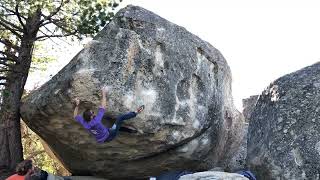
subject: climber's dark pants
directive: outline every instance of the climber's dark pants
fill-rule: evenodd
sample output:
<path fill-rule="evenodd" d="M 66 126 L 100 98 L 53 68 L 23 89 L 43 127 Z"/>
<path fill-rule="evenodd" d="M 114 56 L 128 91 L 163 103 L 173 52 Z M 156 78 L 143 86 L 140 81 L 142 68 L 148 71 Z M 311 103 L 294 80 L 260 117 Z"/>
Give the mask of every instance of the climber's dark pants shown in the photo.
<path fill-rule="evenodd" d="M 126 120 L 136 117 L 137 114 L 134 112 L 131 112 L 117 116 L 116 120 L 114 126 L 115 124 L 115 128 L 113 125 L 113 127 L 109 129 L 109 136 L 106 140 L 106 142 L 111 141 L 116 137 L 121 127 L 122 123 Z"/>

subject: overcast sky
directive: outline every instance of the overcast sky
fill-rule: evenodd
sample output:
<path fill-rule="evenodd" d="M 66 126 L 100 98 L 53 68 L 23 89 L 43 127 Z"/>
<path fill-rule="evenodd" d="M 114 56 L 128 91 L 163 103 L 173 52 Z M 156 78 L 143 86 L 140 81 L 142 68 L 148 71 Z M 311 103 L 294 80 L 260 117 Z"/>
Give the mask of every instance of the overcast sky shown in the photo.
<path fill-rule="evenodd" d="M 152 11 L 174 23 L 184 27 L 191 32 L 210 43 L 220 51 L 226 59 L 231 69 L 233 77 L 233 94 L 236 106 L 240 111 L 242 108 L 241 100 L 252 95 L 258 94 L 274 80 L 284 75 L 320 61 L 320 1 L 312 0 L 245 0 L 146 0 L 124 0 L 122 6 L 129 4 L 138 5 Z M 62 55 L 65 59 L 73 56 L 81 47 L 67 47 L 63 47 L 67 53 Z M 53 66 L 62 67 L 68 62 L 64 61 L 59 61 Z M 27 85 L 31 86 L 32 82 Z M 49 72 L 52 74 L 57 72 Z"/>

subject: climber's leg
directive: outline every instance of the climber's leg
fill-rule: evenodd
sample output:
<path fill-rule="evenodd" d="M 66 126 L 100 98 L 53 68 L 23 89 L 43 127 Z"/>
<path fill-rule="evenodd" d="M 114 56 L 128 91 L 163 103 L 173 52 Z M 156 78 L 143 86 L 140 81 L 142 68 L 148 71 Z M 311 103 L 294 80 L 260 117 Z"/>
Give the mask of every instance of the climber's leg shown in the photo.
<path fill-rule="evenodd" d="M 119 115 L 116 119 L 116 121 L 114 125 L 109 130 L 109 136 L 106 141 L 110 141 L 114 139 L 117 135 L 123 122 L 123 121 L 136 117 L 137 113 L 133 112 L 131 112 L 121 115 Z"/>
<path fill-rule="evenodd" d="M 116 119 L 116 121 L 112 127 L 112 128 L 109 129 L 109 137 L 105 140 L 108 141 L 112 141 L 117 135 L 120 129 L 123 122 L 123 121 L 133 118 L 137 116 L 137 114 L 141 113 L 144 109 L 145 106 L 144 105 L 140 106 L 135 112 L 130 112 L 125 114 L 119 115 Z"/>
<path fill-rule="evenodd" d="M 126 120 L 136 117 L 137 113 L 135 112 L 130 112 L 125 114 L 119 115 L 116 119 L 116 123 L 114 124 L 121 123 L 125 120 Z"/>

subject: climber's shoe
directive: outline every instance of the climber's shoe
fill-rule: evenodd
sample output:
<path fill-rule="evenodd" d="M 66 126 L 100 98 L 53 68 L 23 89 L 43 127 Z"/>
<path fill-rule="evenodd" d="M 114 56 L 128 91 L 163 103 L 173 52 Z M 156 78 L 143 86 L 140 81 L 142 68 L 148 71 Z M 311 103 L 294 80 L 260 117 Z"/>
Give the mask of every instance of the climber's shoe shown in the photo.
<path fill-rule="evenodd" d="M 137 114 L 141 113 L 144 109 L 146 107 L 143 105 L 139 107 L 136 111 Z"/>

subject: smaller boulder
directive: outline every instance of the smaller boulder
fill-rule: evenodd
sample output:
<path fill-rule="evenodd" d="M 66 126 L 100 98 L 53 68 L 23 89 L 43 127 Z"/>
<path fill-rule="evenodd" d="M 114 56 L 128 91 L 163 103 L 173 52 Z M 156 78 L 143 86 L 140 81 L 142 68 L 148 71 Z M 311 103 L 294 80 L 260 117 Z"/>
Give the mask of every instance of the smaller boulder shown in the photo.
<path fill-rule="evenodd" d="M 242 175 L 234 173 L 230 173 L 215 171 L 206 171 L 204 172 L 200 172 L 192 174 L 188 174 L 188 175 L 181 176 L 179 180 L 248 180 L 248 178 L 247 178 Z"/>
<path fill-rule="evenodd" d="M 275 179 L 289 180 L 294 179 L 300 180 L 305 179 L 319 179 L 320 175 L 320 81 L 320 61 L 318 63 L 282 77 L 273 82 L 260 96 L 250 117 L 250 123 L 248 131 L 247 159 L 248 167 L 256 174 L 258 179 L 264 180 Z"/>

